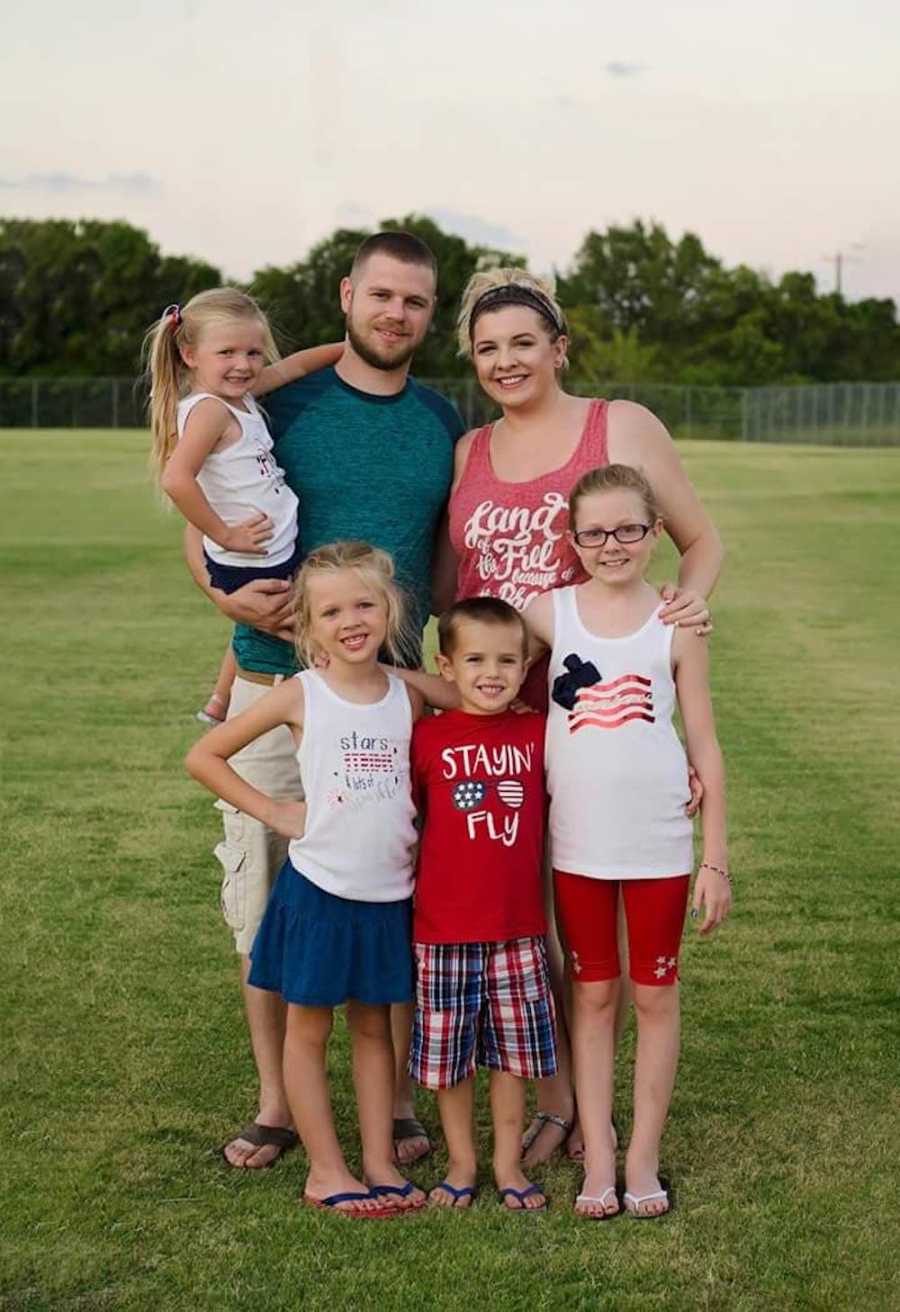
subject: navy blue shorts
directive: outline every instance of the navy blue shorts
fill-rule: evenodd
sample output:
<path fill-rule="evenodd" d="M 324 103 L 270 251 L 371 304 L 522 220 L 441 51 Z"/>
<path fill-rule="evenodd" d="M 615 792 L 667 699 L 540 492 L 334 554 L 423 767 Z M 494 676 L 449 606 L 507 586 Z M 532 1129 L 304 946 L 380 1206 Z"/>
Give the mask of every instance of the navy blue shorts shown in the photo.
<path fill-rule="evenodd" d="M 291 557 L 280 564 L 273 566 L 233 566 L 219 563 L 214 560 L 204 550 L 204 558 L 211 585 L 215 588 L 229 594 L 233 593 L 249 582 L 264 579 L 292 579 L 302 560 L 302 554 L 297 544 Z"/>
<path fill-rule="evenodd" d="M 280 994 L 286 1002 L 307 1006 L 337 1006 L 351 999 L 370 1005 L 406 1003 L 414 998 L 414 971 L 411 940 L 411 898 L 396 902 L 368 902 L 341 898 L 325 891 L 297 871 L 288 859 L 280 871 L 251 951 L 250 985 Z"/>

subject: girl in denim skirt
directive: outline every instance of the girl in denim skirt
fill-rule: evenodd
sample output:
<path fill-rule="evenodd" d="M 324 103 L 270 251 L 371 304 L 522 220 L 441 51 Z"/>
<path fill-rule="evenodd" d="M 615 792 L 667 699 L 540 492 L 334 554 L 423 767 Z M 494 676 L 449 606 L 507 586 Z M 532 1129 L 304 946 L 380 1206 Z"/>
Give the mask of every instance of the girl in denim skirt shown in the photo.
<path fill-rule="evenodd" d="M 410 911 L 416 837 L 410 785 L 409 750 L 412 725 L 423 709 L 420 696 L 378 665 L 382 646 L 396 658 L 403 641 L 404 609 L 389 555 L 365 544 L 344 542 L 322 547 L 306 558 L 296 582 L 298 656 L 308 668 L 279 685 L 247 711 L 215 729 L 196 744 L 187 758 L 187 769 L 213 793 L 290 839 L 289 857 L 278 878 L 251 953 L 250 985 L 280 993 L 288 1005 L 284 1053 L 285 1082 L 293 1118 L 310 1160 L 303 1201 L 360 1219 L 391 1216 L 423 1206 L 425 1196 L 396 1171 L 392 1136 L 393 1058 L 388 1007 L 413 1000 Z M 335 1130 L 325 1066 L 334 1007 L 346 1003 L 353 1048 L 353 1073 L 362 1146 L 362 1180 L 347 1168 Z M 278 725 L 288 725 L 294 737 L 306 802 L 273 800 L 241 779 L 227 763 L 234 753 Z"/>

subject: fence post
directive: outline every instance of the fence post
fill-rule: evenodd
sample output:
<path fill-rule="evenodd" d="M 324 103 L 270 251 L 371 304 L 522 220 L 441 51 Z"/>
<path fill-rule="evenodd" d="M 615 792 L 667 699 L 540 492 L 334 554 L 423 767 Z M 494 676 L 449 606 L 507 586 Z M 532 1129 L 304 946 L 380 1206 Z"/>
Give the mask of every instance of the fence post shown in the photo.
<path fill-rule="evenodd" d="M 692 394 L 692 390 L 689 384 L 685 389 L 685 401 L 684 410 L 686 437 L 693 437 L 692 428 L 692 408 L 691 404 Z"/>
<path fill-rule="evenodd" d="M 33 378 L 31 386 L 31 425 L 33 429 L 39 427 L 38 418 L 38 403 L 39 397 L 38 380 Z"/>
<path fill-rule="evenodd" d="M 111 382 L 111 413 L 112 427 L 117 429 L 119 425 L 118 385 L 117 380 L 113 379 Z"/>
<path fill-rule="evenodd" d="M 741 437 L 741 441 L 747 441 L 749 433 L 749 388 L 742 388 L 740 395 Z"/>

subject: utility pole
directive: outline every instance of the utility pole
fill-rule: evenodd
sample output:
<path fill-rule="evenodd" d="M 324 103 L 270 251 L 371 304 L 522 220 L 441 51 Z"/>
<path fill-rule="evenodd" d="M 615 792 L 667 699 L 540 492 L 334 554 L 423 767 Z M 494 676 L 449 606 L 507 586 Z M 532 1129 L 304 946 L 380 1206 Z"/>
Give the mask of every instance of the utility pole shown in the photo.
<path fill-rule="evenodd" d="M 835 272 L 835 281 L 834 290 L 837 295 L 841 295 L 843 287 L 843 271 L 845 262 L 859 263 L 861 259 L 855 254 L 848 254 L 838 249 L 833 255 L 828 255 L 821 257 L 825 262 L 833 264 Z M 851 252 L 856 252 L 862 250 L 864 244 L 859 242 L 853 242 L 850 248 Z"/>

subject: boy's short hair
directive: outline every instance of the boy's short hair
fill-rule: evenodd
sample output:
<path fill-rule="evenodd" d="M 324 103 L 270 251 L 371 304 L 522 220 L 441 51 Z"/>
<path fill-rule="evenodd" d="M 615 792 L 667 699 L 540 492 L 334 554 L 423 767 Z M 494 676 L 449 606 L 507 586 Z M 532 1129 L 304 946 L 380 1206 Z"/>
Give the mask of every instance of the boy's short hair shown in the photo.
<path fill-rule="evenodd" d="M 476 596 L 456 602 L 440 616 L 438 624 L 438 643 L 441 654 L 450 659 L 455 649 L 459 621 L 465 619 L 496 626 L 516 625 L 520 632 L 524 656 L 528 655 L 528 634 L 522 615 L 510 604 L 498 598 L 490 596 Z"/>

